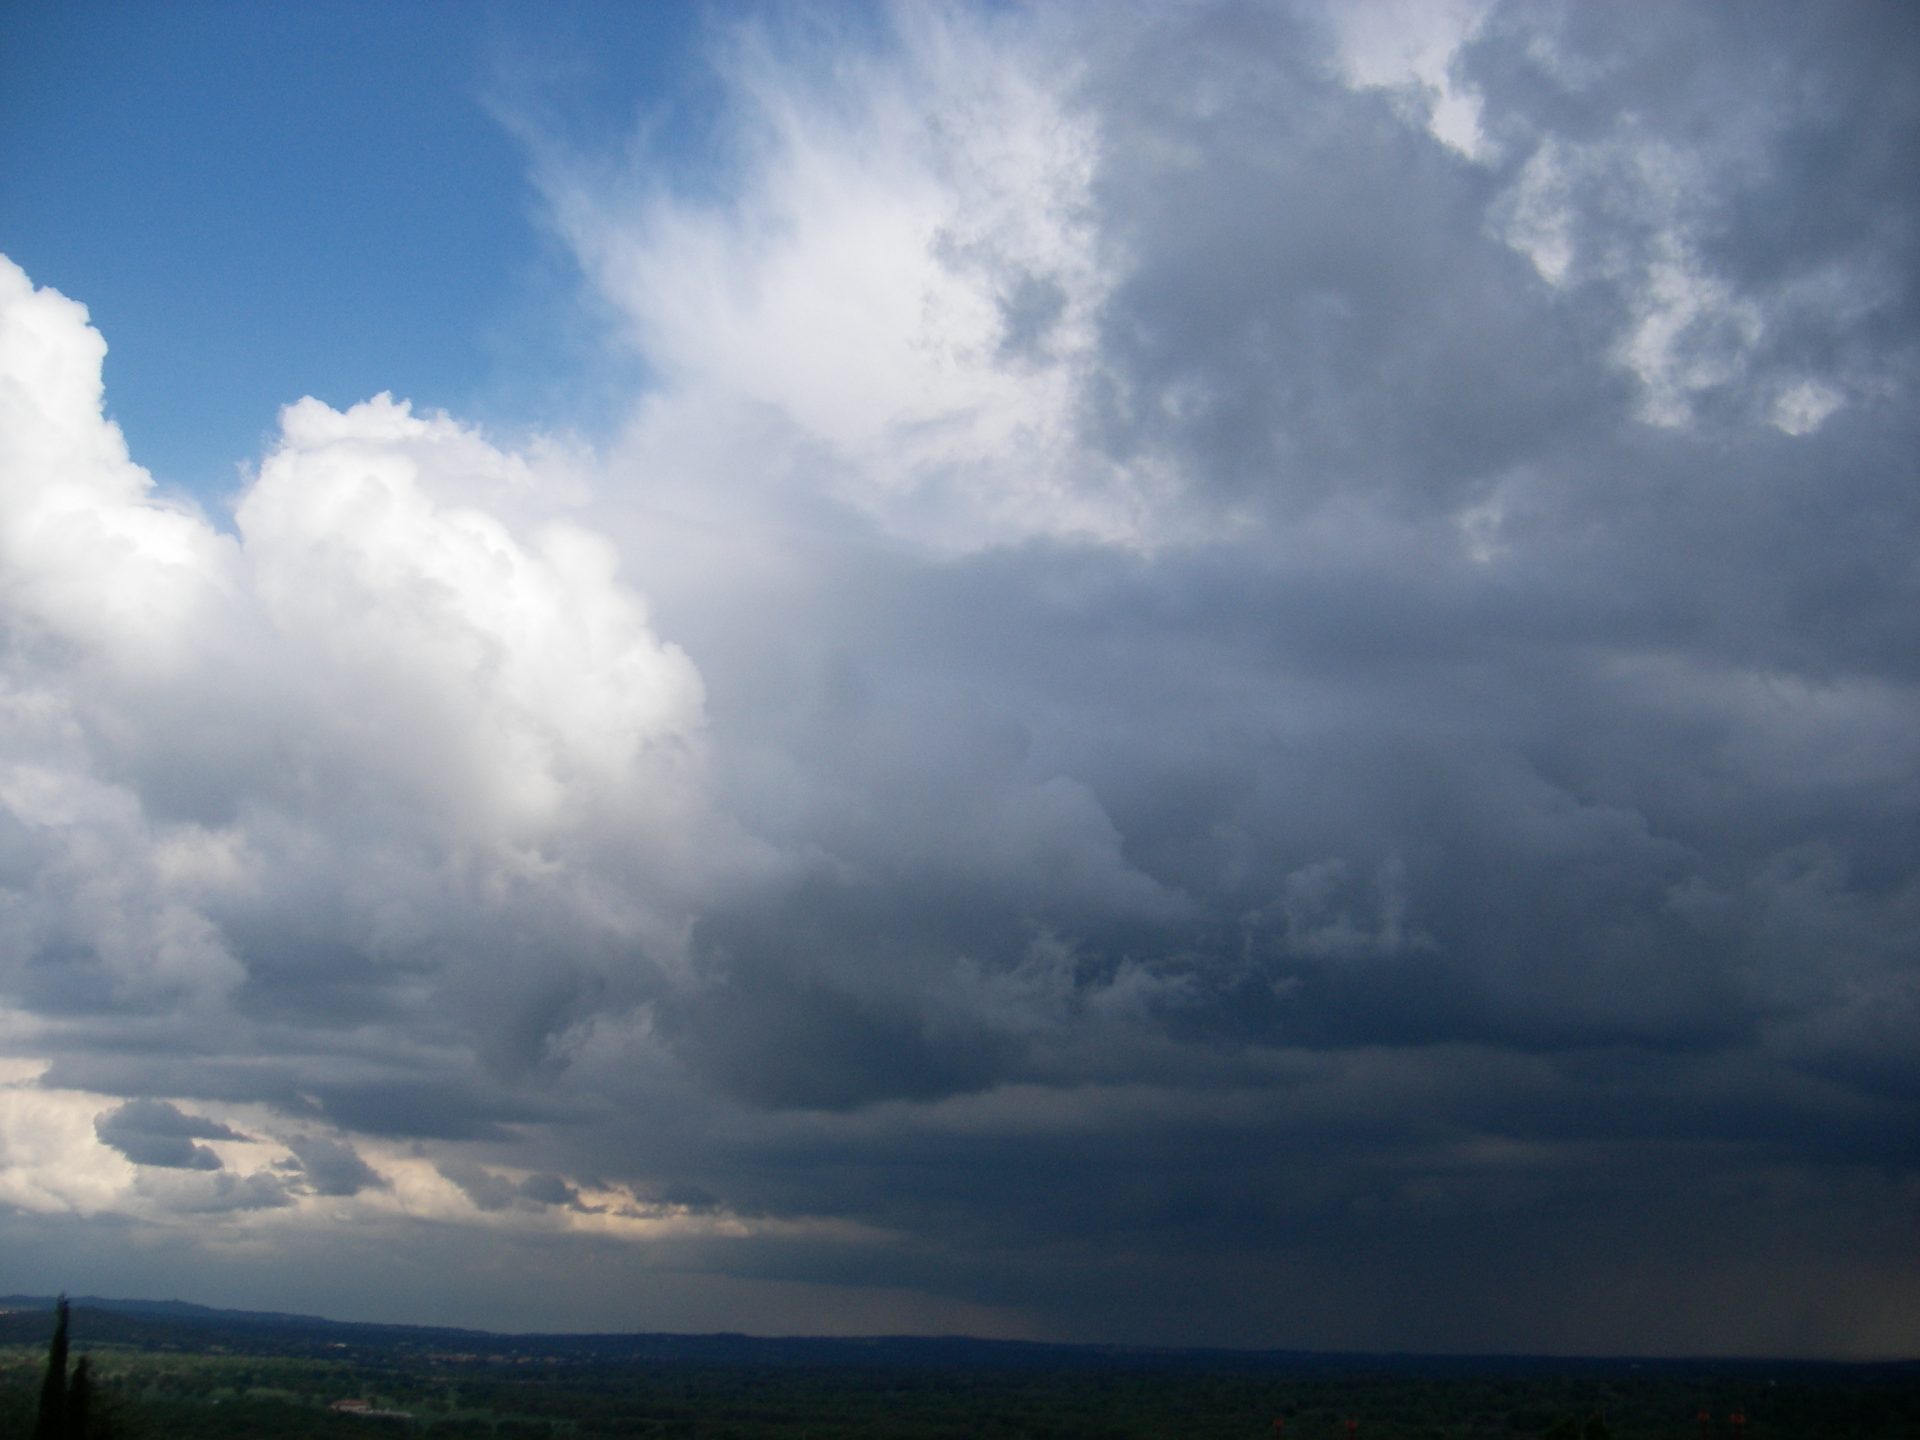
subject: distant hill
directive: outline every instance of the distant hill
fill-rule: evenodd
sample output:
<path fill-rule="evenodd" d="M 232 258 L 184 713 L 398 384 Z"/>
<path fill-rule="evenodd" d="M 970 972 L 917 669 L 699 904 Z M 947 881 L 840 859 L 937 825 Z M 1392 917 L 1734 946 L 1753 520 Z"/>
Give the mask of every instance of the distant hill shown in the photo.
<path fill-rule="evenodd" d="M 1449 1356 L 1040 1343 L 958 1337 L 769 1337 L 727 1333 L 506 1334 L 463 1328 L 348 1322 L 295 1314 L 224 1309 L 180 1301 L 71 1296 L 73 1344 L 201 1351 L 216 1349 L 296 1355 L 431 1354 L 451 1359 L 538 1361 L 587 1364 L 617 1362 L 771 1367 L 1062 1370 L 1166 1370 L 1256 1372 L 1271 1374 L 1448 1376 L 1555 1374 L 1562 1375 L 1740 1373 L 1787 1378 L 1833 1373 L 1872 1383 L 1920 1384 L 1920 1360 L 1866 1364 L 1815 1361 L 1523 1356 Z M 0 1295 L 0 1344 L 42 1344 L 49 1336 L 55 1296 Z"/>
<path fill-rule="evenodd" d="M 69 1296 L 74 1347 L 96 1344 L 204 1350 L 215 1347 L 282 1352 L 360 1350 L 468 1349 L 500 1339 L 477 1331 L 346 1322 L 295 1314 L 222 1309 L 181 1301 Z M 43 1340 L 49 1331 L 56 1296 L 0 1295 L 0 1345 Z"/>

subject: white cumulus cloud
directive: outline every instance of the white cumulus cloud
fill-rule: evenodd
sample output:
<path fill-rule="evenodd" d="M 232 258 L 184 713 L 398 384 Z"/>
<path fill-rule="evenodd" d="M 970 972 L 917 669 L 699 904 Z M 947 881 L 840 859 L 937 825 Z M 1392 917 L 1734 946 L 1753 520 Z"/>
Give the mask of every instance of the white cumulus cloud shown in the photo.
<path fill-rule="evenodd" d="M 573 482 L 561 463 L 507 452 L 445 417 L 421 417 L 384 395 L 340 413 L 309 399 L 286 409 L 279 441 L 238 503 L 234 535 L 156 492 L 102 411 L 102 342 L 79 305 L 33 285 L 11 262 L 0 264 L 0 593 L 6 597 L 0 796 L 9 840 L 1 920 L 8 987 L 43 1018 L 86 1004 L 159 1006 L 150 1023 L 197 1029 L 254 1022 L 291 1004 L 313 1005 L 358 973 L 360 1005 L 447 1006 L 436 977 L 455 971 L 511 987 L 552 981 L 554 947 L 587 972 L 630 976 L 675 961 L 690 902 L 728 846 L 705 798 L 704 690 L 694 663 L 655 634 L 609 543 L 567 515 Z M 475 1002 L 463 1022 L 486 1030 L 488 1003 Z"/>

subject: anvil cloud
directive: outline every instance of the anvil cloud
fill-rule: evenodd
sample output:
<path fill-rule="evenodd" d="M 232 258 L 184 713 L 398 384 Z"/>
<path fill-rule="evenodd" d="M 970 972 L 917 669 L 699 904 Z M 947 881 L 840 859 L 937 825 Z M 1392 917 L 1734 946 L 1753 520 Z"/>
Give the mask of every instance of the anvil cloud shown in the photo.
<path fill-rule="evenodd" d="M 1920 1186 L 1920 285 L 1920 26 L 1899 8 L 1190 5 L 730 15 L 708 27 L 713 112 L 699 155 L 592 147 L 533 102 L 500 103 L 538 202 L 634 387 L 603 434 L 507 434 L 382 393 L 342 407 L 295 395 L 231 501 L 157 487 L 112 421 L 102 335 L 79 302 L 0 262 L 0 1240 L 15 1283 L 499 1327 L 899 1331 L 1336 1348 L 1911 1355 Z"/>

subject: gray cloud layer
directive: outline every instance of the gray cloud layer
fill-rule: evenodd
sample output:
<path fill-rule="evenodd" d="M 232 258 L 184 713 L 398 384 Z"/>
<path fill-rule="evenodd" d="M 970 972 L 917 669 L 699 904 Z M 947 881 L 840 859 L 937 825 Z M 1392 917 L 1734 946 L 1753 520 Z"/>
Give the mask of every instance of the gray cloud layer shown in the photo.
<path fill-rule="evenodd" d="M 1911 1270 L 1920 1112 L 1920 605 L 1915 373 L 1920 34 L 1899 8 L 1495 8 L 1457 50 L 1451 81 L 1480 104 L 1471 156 L 1426 129 L 1430 93 L 1351 86 L 1311 15 L 1249 4 L 906 20 L 852 95 L 750 43 L 729 58 L 745 166 L 726 202 L 615 194 L 561 166 L 543 178 L 583 260 L 665 379 L 596 463 L 508 456 L 448 421 L 298 406 L 227 535 L 101 481 L 84 504 L 47 501 L 44 476 L 122 474 L 60 436 L 9 462 L 8 674 L 13 781 L 0 822 L 6 993 L 60 1085 L 130 1097 L 98 1135 L 141 1166 L 203 1167 L 223 1129 L 154 1098 L 265 1104 L 293 1123 L 304 1192 L 351 1199 L 382 1176 L 326 1127 L 423 1145 L 479 1213 L 599 1215 L 581 1190 L 623 1186 L 634 1214 L 726 1215 L 739 1223 L 653 1243 L 647 1266 L 740 1289 L 739 1328 L 801 1327 L 778 1286 L 930 1297 L 958 1322 L 1055 1335 L 1327 1345 L 1882 1352 L 1920 1344 L 1894 1277 Z M 587 1280 L 588 1323 L 630 1323 L 615 1280 Z M 1735 1296 L 1765 1291 L 1781 1311 L 1727 1318 Z M 62 571 L 46 547 L 94 514 Z"/>

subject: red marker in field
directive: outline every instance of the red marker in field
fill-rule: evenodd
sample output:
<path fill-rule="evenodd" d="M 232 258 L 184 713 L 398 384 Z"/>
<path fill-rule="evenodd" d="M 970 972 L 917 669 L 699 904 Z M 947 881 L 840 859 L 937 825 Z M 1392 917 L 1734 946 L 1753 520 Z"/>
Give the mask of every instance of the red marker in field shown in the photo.
<path fill-rule="evenodd" d="M 1348 1436 L 1352 1437 L 1357 1434 L 1358 1426 L 1357 1418 L 1349 1417 L 1345 1423 L 1345 1428 Z"/>

